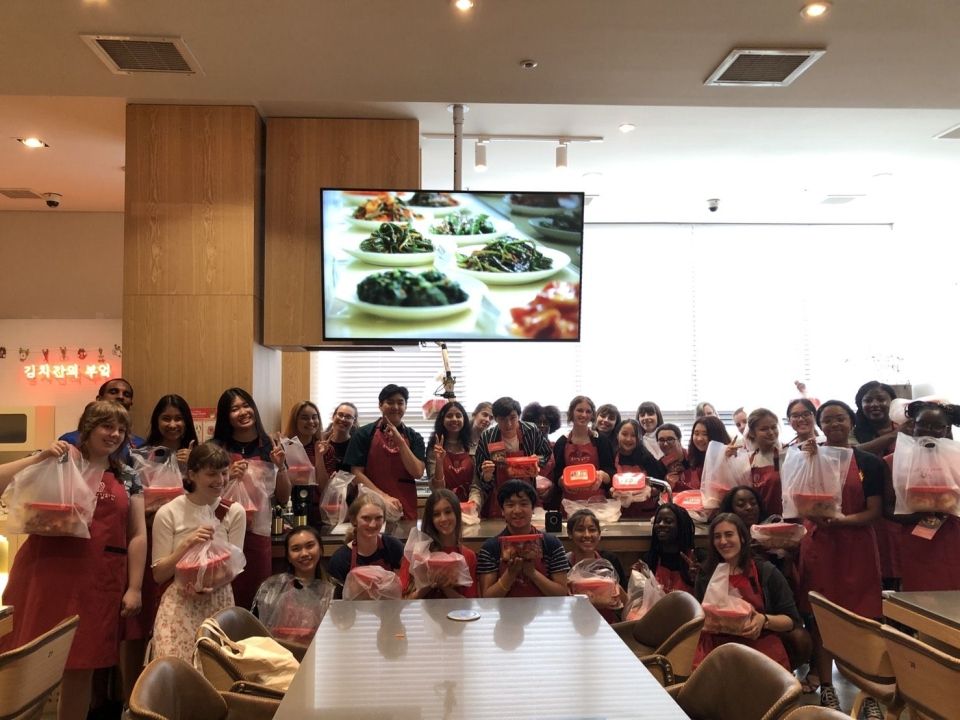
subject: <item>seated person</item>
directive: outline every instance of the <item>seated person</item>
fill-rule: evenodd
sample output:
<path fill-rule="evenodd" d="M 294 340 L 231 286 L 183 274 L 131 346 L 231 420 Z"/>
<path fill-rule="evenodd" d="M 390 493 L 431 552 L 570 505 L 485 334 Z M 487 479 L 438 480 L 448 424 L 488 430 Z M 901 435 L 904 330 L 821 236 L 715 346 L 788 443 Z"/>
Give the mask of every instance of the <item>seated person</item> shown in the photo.
<path fill-rule="evenodd" d="M 599 549 L 601 538 L 601 526 L 595 514 L 590 509 L 578 509 L 567 519 L 567 534 L 570 539 L 573 549 L 567 553 L 567 559 L 571 567 L 584 560 L 603 560 L 610 564 L 618 578 L 619 604 L 624 604 L 627 599 L 626 589 L 628 582 L 628 578 L 619 559 L 615 554 Z M 619 609 L 602 608 L 597 606 L 598 611 L 610 623 L 617 622 L 621 619 Z"/>
<path fill-rule="evenodd" d="M 562 596 L 567 595 L 566 575 L 570 567 L 562 543 L 554 535 L 539 533 L 531 523 L 536 498 L 533 485 L 521 480 L 508 480 L 498 490 L 497 499 L 507 526 L 499 535 L 485 541 L 477 557 L 477 567 L 482 597 L 507 597 Z M 511 536 L 535 536 L 534 548 L 525 547 L 519 553 L 508 547 L 513 543 L 506 542 L 508 553 L 502 553 L 502 538 Z"/>
<path fill-rule="evenodd" d="M 644 560 L 665 592 L 680 590 L 692 593 L 698 570 L 703 557 L 700 551 L 694 547 L 695 530 L 693 522 L 685 509 L 672 503 L 665 503 L 658 508 L 653 518 L 650 546 Z"/>
<path fill-rule="evenodd" d="M 348 519 L 351 525 L 345 536 L 345 545 L 337 549 L 332 556 L 329 563 L 329 573 L 336 586 L 335 599 L 341 599 L 343 586 L 348 574 L 357 567 L 375 565 L 394 572 L 399 570 L 402 563 L 404 546 L 398 539 L 387 535 L 382 535 L 380 531 L 385 521 L 385 503 L 378 494 L 363 491 L 350 505 L 348 511 Z"/>
<path fill-rule="evenodd" d="M 429 585 L 417 588 L 410 575 L 408 559 L 404 557 L 401 568 L 400 577 L 405 597 L 410 599 L 478 597 L 477 564 L 476 554 L 469 548 L 462 544 L 462 518 L 459 498 L 450 490 L 443 488 L 432 492 L 425 502 L 421 524 L 421 531 L 432 538 L 434 542 L 429 548 L 430 552 L 456 553 L 463 556 L 472 579 L 472 584 L 468 586 L 455 586 L 441 582 L 435 585 Z"/>
<path fill-rule="evenodd" d="M 729 588 L 737 590 L 742 598 L 753 608 L 738 634 L 702 631 L 692 667 L 697 666 L 715 647 L 730 642 L 745 644 L 765 654 L 789 671 L 791 666 L 782 638 L 783 634 L 791 632 L 802 625 L 792 593 L 783 575 L 769 562 L 754 559 L 750 548 L 749 533 L 739 516 L 729 513 L 721 513 L 714 518 L 709 527 L 710 546 L 707 560 L 697 577 L 694 595 L 702 602 L 714 572 L 720 563 L 727 563 L 730 569 Z"/>

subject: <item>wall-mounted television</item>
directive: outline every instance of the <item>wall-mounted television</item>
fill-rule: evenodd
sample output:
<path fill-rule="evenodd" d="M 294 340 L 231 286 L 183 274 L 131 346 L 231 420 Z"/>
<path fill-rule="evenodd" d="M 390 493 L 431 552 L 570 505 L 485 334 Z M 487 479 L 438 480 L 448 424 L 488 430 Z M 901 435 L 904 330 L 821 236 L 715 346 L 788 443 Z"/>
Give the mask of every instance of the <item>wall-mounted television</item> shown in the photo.
<path fill-rule="evenodd" d="M 580 335 L 580 287 L 582 265 L 584 194 L 576 192 L 520 192 L 335 189 L 321 190 L 321 228 L 323 340 L 380 343 L 441 340 L 458 341 L 579 341 Z"/>

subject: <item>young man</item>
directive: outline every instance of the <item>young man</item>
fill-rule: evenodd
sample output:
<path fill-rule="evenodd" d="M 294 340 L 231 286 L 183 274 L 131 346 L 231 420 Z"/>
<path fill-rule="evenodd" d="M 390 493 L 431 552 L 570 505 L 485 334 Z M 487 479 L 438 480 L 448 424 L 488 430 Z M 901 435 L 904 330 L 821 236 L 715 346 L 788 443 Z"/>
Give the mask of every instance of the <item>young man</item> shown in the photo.
<path fill-rule="evenodd" d="M 102 384 L 95 399 L 95 401 L 111 401 L 121 404 L 129 413 L 132 408 L 134 391 L 130 383 L 123 378 L 113 378 Z M 80 433 L 76 430 L 64 434 L 59 439 L 70 443 L 75 446 L 79 446 Z M 144 439 L 131 433 L 128 437 L 130 446 L 136 448 L 144 445 Z M 123 458 L 126 463 L 128 454 L 125 453 Z"/>

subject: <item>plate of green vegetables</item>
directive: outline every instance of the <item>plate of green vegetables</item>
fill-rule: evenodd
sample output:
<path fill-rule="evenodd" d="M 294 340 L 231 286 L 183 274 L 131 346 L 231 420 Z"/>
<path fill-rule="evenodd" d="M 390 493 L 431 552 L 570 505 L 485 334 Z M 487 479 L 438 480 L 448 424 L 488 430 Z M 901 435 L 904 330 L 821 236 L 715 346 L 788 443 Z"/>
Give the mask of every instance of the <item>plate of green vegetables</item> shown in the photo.
<path fill-rule="evenodd" d="M 486 242 L 515 230 L 515 226 L 509 222 L 493 218 L 483 213 L 473 213 L 464 210 L 441 217 L 436 217 L 429 224 L 422 226 L 424 234 L 430 239 L 451 238 L 459 245 L 468 245 Z"/>
<path fill-rule="evenodd" d="M 538 281 L 551 277 L 566 267 L 572 261 L 566 253 L 542 246 L 530 239 L 504 236 L 483 245 L 462 247 L 457 254 L 457 265 L 462 274 L 475 278 L 487 284 L 524 284 Z"/>
<path fill-rule="evenodd" d="M 398 268 L 367 274 L 353 287 L 342 284 L 337 288 L 337 297 L 357 310 L 376 316 L 389 319 L 411 321 L 429 321 L 476 309 L 486 293 L 486 287 L 480 282 L 468 277 L 452 278 L 434 269 L 417 272 Z"/>
<path fill-rule="evenodd" d="M 406 224 L 389 223 L 385 222 L 373 231 L 355 247 L 345 247 L 344 252 L 368 264 L 391 267 L 403 267 L 434 264 L 435 249 L 432 241 L 417 230 Z"/>

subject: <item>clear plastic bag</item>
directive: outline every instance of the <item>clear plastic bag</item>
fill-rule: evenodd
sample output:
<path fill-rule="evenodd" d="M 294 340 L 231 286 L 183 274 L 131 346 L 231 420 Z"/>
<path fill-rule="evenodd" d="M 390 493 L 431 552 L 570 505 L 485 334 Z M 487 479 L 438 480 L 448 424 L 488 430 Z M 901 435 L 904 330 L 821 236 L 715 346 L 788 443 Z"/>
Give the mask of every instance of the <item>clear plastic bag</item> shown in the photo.
<path fill-rule="evenodd" d="M 66 455 L 60 458 L 48 458 L 17 473 L 2 497 L 9 510 L 7 532 L 51 536 L 66 536 L 90 539 L 89 526 L 97 504 L 96 492 L 102 477 L 102 470 L 89 466 L 76 449 L 71 447 Z"/>
<path fill-rule="evenodd" d="M 612 498 L 608 499 L 593 499 L 585 501 L 577 501 L 564 498 L 561 502 L 564 509 L 568 516 L 580 509 L 587 509 L 594 513 L 601 525 L 614 524 L 619 521 L 622 511 L 621 500 Z"/>
<path fill-rule="evenodd" d="M 465 558 L 460 553 L 430 552 L 433 541 L 431 537 L 414 527 L 410 532 L 404 550 L 404 555 L 409 564 L 410 574 L 414 581 L 416 588 L 431 587 L 471 587 L 473 583 Z"/>
<path fill-rule="evenodd" d="M 252 459 L 247 461 L 247 469 L 243 478 L 245 486 L 256 507 L 252 520 L 248 522 L 248 530 L 255 534 L 267 537 L 272 536 L 272 521 L 273 517 L 272 500 L 276 487 L 277 468 L 272 462 L 268 462 Z"/>
<path fill-rule="evenodd" d="M 280 445 L 284 451 L 287 467 L 287 475 L 291 485 L 317 485 L 315 468 L 311 461 L 298 437 L 290 438 L 280 437 Z"/>
<path fill-rule="evenodd" d="M 779 516 L 773 516 L 763 523 L 754 524 L 750 529 L 751 538 L 766 550 L 794 550 L 798 548 L 802 539 L 806 534 L 806 528 L 800 524 L 779 521 Z"/>
<path fill-rule="evenodd" d="M 619 500 L 623 509 L 629 508 L 634 503 L 646 502 L 652 494 L 652 487 L 647 484 L 646 473 L 628 472 L 615 474 L 612 479 L 611 497 Z"/>
<path fill-rule="evenodd" d="M 709 632 L 741 635 L 754 610 L 753 606 L 745 600 L 735 588 L 731 588 L 729 583 L 730 569 L 728 563 L 719 563 L 710 579 L 702 604 L 705 615 L 704 631 Z"/>
<path fill-rule="evenodd" d="M 666 594 L 654 575 L 644 563 L 640 563 L 640 568 L 633 568 L 628 583 L 626 609 L 624 613 L 624 619 L 630 621 L 639 620 Z"/>
<path fill-rule="evenodd" d="M 304 582 L 287 573 L 283 573 L 270 578 L 261 585 L 254 602 L 259 618 L 275 637 L 303 644 L 309 643 L 326 612 L 333 597 L 333 585 L 321 579 Z"/>
<path fill-rule="evenodd" d="M 399 579 L 395 573 L 380 566 L 360 566 L 351 570 L 346 577 L 343 588 L 343 600 L 399 600 L 402 596 L 402 591 Z"/>
<path fill-rule="evenodd" d="M 208 592 L 228 584 L 242 571 L 246 564 L 246 559 L 241 549 L 231 544 L 227 539 L 224 532 L 218 528 L 211 540 L 195 545 L 184 554 L 175 566 L 175 575 L 177 582 L 197 592 Z"/>
<path fill-rule="evenodd" d="M 252 497 L 244 478 L 241 478 L 230 482 L 226 485 L 220 499 L 226 504 L 235 503 L 239 504 L 246 514 L 246 523 L 249 528 L 257 511 L 258 505 L 256 499 Z"/>
<path fill-rule="evenodd" d="M 960 442 L 946 438 L 914 437 L 901 433 L 897 437 L 893 459 L 892 476 L 896 499 L 895 514 L 907 514 L 917 512 L 936 512 L 960 516 Z"/>
<path fill-rule="evenodd" d="M 724 496 L 735 487 L 746 485 L 751 485 L 751 471 L 748 452 L 739 449 L 735 456 L 727 457 L 727 444 L 711 440 L 708 445 L 704 460 L 701 483 L 701 490 L 704 508 L 709 510 L 718 508 Z"/>
<path fill-rule="evenodd" d="M 694 522 L 703 523 L 708 523 L 708 514 L 704 508 L 704 503 L 702 494 L 700 490 L 687 490 L 673 495 L 673 503 L 685 509 Z M 665 499 L 665 495 L 661 495 L 661 500 Z"/>
<path fill-rule="evenodd" d="M 828 446 L 817 446 L 816 453 L 811 453 L 793 446 L 788 450 L 781 466 L 781 475 L 784 517 L 834 517 L 840 512 L 843 485 L 853 454 L 851 449 Z"/>
<path fill-rule="evenodd" d="M 478 525 L 480 522 L 479 510 L 475 501 L 468 501 L 466 502 L 461 502 L 461 516 L 463 525 Z"/>
<path fill-rule="evenodd" d="M 535 479 L 535 488 L 537 496 L 541 501 L 548 499 L 553 492 L 555 487 L 554 482 L 550 479 L 542 475 L 537 475 Z"/>
<path fill-rule="evenodd" d="M 615 570 L 609 561 L 601 559 L 588 559 L 576 563 L 567 574 L 567 581 L 571 594 L 581 594 L 587 596 L 595 607 L 602 609 L 620 609 L 623 605 L 619 590 L 619 580 Z"/>
<path fill-rule="evenodd" d="M 346 520 L 348 508 L 346 500 L 349 487 L 354 480 L 354 475 L 344 471 L 338 471 L 330 479 L 320 499 L 320 509 L 321 517 L 325 523 L 335 527 Z"/>
<path fill-rule="evenodd" d="M 146 513 L 153 513 L 168 502 L 185 493 L 183 485 L 183 475 L 174 452 L 162 447 L 146 447 L 130 451 L 134 469 L 138 472 L 143 488 L 144 509 Z"/>

